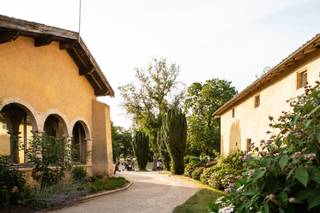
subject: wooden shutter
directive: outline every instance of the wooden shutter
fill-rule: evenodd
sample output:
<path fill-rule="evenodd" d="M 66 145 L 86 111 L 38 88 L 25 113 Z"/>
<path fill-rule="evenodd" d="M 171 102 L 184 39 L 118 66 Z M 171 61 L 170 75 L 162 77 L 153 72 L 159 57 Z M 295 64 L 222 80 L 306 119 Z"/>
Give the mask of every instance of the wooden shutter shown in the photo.
<path fill-rule="evenodd" d="M 301 73 L 301 76 L 303 80 L 302 81 L 302 85 L 303 87 L 307 85 L 307 71 L 305 71 Z"/>
<path fill-rule="evenodd" d="M 302 76 L 300 72 L 298 72 L 297 75 L 297 89 L 301 88 L 302 86 Z"/>

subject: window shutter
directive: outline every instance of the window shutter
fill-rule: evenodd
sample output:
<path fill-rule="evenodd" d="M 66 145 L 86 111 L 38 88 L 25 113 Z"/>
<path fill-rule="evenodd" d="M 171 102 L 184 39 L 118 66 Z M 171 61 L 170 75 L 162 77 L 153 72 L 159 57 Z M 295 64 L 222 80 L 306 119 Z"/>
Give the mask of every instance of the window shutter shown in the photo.
<path fill-rule="evenodd" d="M 301 85 L 302 81 L 302 77 L 301 73 L 298 72 L 297 75 L 297 89 L 301 88 L 302 87 L 302 83 Z"/>
<path fill-rule="evenodd" d="M 302 73 L 303 75 L 303 85 L 301 86 L 306 86 L 307 84 L 307 71 L 306 71 Z"/>

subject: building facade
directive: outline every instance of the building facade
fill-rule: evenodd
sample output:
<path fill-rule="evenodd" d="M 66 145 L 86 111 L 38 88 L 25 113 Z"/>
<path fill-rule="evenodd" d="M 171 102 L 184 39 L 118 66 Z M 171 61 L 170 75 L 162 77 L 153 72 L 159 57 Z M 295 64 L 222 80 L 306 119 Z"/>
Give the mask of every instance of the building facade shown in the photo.
<path fill-rule="evenodd" d="M 89 51 L 77 33 L 57 28 L 4 16 L 0 16 L 0 155 L 8 155 L 24 171 L 31 171 L 26 156 L 26 150 L 30 145 L 31 138 L 35 134 L 44 134 L 52 136 L 64 137 L 77 147 L 77 162 L 86 167 L 89 173 L 98 174 L 112 174 L 112 149 L 109 106 L 96 100 L 98 96 L 114 96 L 113 90 Z"/>
<path fill-rule="evenodd" d="M 276 133 L 276 130 L 269 128 L 270 123 L 269 116 L 277 118 L 282 114 L 282 111 L 289 111 L 291 109 L 287 100 L 291 99 L 303 93 L 305 84 L 313 85 L 316 81 L 320 79 L 320 33 L 313 38 L 298 49 L 280 63 L 258 79 L 245 89 L 234 97 L 215 112 L 214 116 L 219 117 L 221 124 L 221 153 L 225 155 L 232 151 L 239 149 L 245 151 L 249 149 L 251 143 L 255 143 L 255 146 L 259 146 L 261 141 L 265 141 L 269 139 L 270 135 L 266 134 L 268 130 Z"/>

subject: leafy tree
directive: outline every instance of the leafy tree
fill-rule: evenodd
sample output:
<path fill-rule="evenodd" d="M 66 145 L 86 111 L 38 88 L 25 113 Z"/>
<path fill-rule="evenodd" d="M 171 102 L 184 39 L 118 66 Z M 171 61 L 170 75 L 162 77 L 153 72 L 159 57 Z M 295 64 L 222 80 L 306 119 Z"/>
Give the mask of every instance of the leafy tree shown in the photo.
<path fill-rule="evenodd" d="M 140 131 L 137 131 L 135 134 L 134 139 L 132 144 L 135 155 L 137 159 L 138 165 L 140 170 L 145 170 L 148 162 L 149 146 L 149 140 L 148 136 L 144 133 Z"/>
<path fill-rule="evenodd" d="M 159 154 L 159 147 L 157 143 L 157 135 L 161 125 L 161 115 L 165 112 L 168 107 L 168 104 L 178 105 L 184 96 L 184 92 L 177 93 L 179 85 L 177 81 L 177 77 L 179 73 L 179 67 L 175 64 L 168 64 L 166 59 L 161 58 L 159 59 L 153 59 L 147 68 L 148 69 L 136 69 L 136 83 L 132 83 L 119 87 L 123 101 L 123 105 L 127 112 L 133 120 L 136 129 L 140 129 L 146 133 L 149 136 L 151 148 L 156 155 Z"/>
<path fill-rule="evenodd" d="M 133 151 L 131 141 L 132 143 L 132 139 L 131 132 L 127 130 L 126 130 L 122 127 L 116 126 L 111 123 L 112 136 L 113 154 L 113 159 L 115 162 L 117 158 L 123 157 L 125 158 L 129 156 L 133 156 Z"/>
<path fill-rule="evenodd" d="M 221 106 L 227 101 L 233 97 L 236 93 L 235 87 L 231 86 L 231 82 L 223 80 L 217 79 L 212 79 L 202 83 L 196 82 L 189 86 L 187 92 L 187 96 L 185 102 L 185 110 L 187 111 L 188 115 L 187 119 L 188 123 L 188 133 L 187 150 L 188 154 L 198 155 L 202 154 L 206 154 L 213 155 L 214 151 L 219 151 L 220 137 L 220 126 L 219 121 L 213 117 L 213 113 Z"/>
<path fill-rule="evenodd" d="M 171 172 L 174 174 L 184 174 L 184 157 L 186 145 L 187 133 L 187 124 L 185 115 L 178 107 L 174 107 L 168 110 L 164 117 L 162 128 L 163 135 L 163 139 L 165 142 L 171 157 Z"/>

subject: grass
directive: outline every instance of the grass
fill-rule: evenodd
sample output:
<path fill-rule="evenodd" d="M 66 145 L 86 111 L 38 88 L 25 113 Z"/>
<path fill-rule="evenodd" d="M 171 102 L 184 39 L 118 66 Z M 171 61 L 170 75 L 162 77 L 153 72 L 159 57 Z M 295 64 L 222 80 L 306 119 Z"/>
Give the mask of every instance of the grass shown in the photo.
<path fill-rule="evenodd" d="M 191 197 L 184 203 L 183 204 L 178 206 L 174 209 L 173 213 L 206 213 L 210 212 L 209 209 L 209 204 L 214 202 L 219 197 L 223 196 L 223 193 L 220 192 L 212 189 L 204 188 L 199 191 Z"/>
<path fill-rule="evenodd" d="M 128 182 L 125 178 L 121 177 L 109 177 L 111 178 L 104 179 L 98 178 L 90 182 L 85 185 L 85 188 L 87 188 L 91 191 L 89 192 L 97 192 L 101 191 L 110 190 L 116 189 L 123 186 Z"/>

